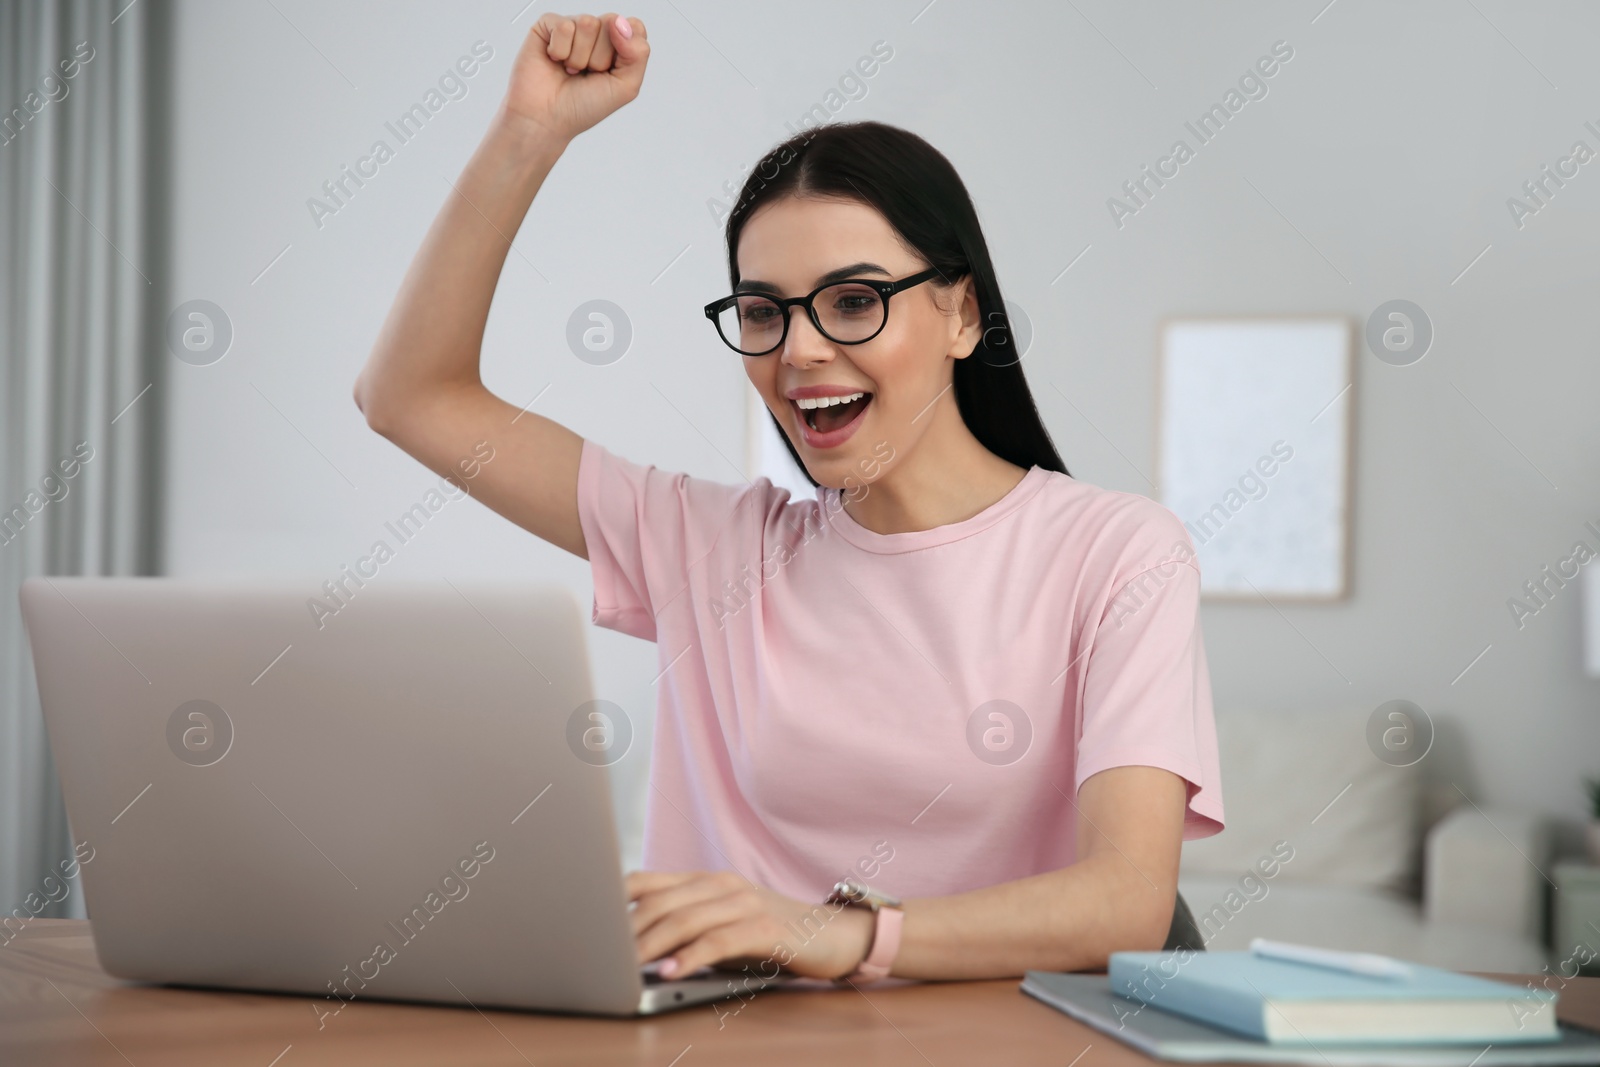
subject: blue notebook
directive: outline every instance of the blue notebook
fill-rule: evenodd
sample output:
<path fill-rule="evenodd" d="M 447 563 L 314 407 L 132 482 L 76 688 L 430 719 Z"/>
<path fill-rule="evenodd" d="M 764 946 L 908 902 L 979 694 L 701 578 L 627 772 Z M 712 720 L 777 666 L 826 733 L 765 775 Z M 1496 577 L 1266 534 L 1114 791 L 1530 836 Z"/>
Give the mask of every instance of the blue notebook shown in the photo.
<path fill-rule="evenodd" d="M 1371 1043 L 1433 1045 L 1445 1043 L 1502 1044 L 1556 1041 L 1555 993 L 1414 964 L 1410 978 L 1374 977 L 1242 952 L 1178 952 L 1116 952 L 1110 956 L 1109 990 L 1125 998 L 1273 1044 Z"/>
<path fill-rule="evenodd" d="M 1306 1067 L 1568 1067 L 1600 1065 L 1600 1035 L 1561 1023 L 1558 1041 L 1517 1044 L 1456 1044 L 1320 1043 L 1313 1045 L 1275 1044 L 1238 1035 L 1110 993 L 1105 975 L 1028 971 L 1020 990 L 1074 1019 L 1151 1056 L 1168 1061 L 1211 1064 L 1291 1064 Z M 1078 1054 L 1083 1040 L 1076 1038 L 1062 1046 L 1061 1063 Z"/>

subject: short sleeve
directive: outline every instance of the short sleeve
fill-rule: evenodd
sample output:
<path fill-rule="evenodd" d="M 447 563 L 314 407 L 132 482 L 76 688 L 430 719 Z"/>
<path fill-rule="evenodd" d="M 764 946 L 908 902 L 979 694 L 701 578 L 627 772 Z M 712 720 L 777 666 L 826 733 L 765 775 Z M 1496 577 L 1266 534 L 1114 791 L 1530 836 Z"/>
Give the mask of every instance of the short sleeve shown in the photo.
<path fill-rule="evenodd" d="M 724 484 L 632 462 L 585 438 L 582 448 L 577 487 L 578 511 L 594 582 L 593 623 L 649 641 L 657 640 L 657 615 L 687 590 L 690 568 L 710 553 L 739 510 L 747 487 Z"/>
<path fill-rule="evenodd" d="M 1199 618 L 1200 573 L 1190 542 L 1175 519 L 1152 524 L 1163 534 L 1178 526 L 1176 538 L 1168 536 L 1158 564 L 1143 566 L 1117 585 L 1097 626 L 1086 663 L 1075 788 L 1099 771 L 1126 765 L 1154 766 L 1173 772 L 1188 782 L 1184 840 L 1210 836 L 1224 828 L 1220 776 L 1210 682 Z"/>

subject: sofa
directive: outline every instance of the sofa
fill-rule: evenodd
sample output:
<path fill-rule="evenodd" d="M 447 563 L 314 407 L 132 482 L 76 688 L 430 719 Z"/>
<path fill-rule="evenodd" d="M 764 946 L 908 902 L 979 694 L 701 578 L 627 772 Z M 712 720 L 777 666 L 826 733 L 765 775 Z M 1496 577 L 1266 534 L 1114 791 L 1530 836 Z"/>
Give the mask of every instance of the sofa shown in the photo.
<path fill-rule="evenodd" d="M 1366 740 L 1370 707 L 1318 713 L 1251 710 L 1216 713 L 1226 827 L 1221 834 L 1184 844 L 1179 884 L 1208 950 L 1241 950 L 1255 937 L 1384 954 L 1451 969 L 1535 973 L 1547 964 L 1544 917 L 1551 844 L 1550 826 L 1538 815 L 1481 805 L 1442 771 L 1444 759 L 1433 750 L 1408 768 L 1380 760 Z"/>

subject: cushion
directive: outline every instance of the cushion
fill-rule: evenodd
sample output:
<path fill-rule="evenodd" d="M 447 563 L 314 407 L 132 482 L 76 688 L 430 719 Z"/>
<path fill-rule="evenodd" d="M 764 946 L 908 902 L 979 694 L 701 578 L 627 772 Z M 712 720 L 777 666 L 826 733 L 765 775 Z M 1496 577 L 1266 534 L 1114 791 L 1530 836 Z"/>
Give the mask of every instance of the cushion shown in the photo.
<path fill-rule="evenodd" d="M 1216 718 L 1226 825 L 1221 834 L 1184 843 L 1181 870 L 1186 875 L 1213 875 L 1235 879 L 1253 871 L 1258 879 L 1270 870 L 1272 881 L 1315 882 L 1413 893 L 1420 846 L 1418 767 L 1401 768 L 1382 762 L 1367 745 L 1367 722 L 1374 708 L 1362 707 L 1326 712 L 1240 710 L 1218 711 Z"/>
<path fill-rule="evenodd" d="M 1424 921 L 1416 901 L 1392 893 L 1354 887 L 1285 882 L 1278 878 L 1246 897 L 1235 879 L 1199 875 L 1181 878 L 1179 887 L 1194 915 L 1208 951 L 1244 951 L 1253 937 L 1383 954 L 1443 968 L 1534 974 L 1547 965 L 1546 953 L 1536 941 L 1507 931 L 1478 926 Z"/>

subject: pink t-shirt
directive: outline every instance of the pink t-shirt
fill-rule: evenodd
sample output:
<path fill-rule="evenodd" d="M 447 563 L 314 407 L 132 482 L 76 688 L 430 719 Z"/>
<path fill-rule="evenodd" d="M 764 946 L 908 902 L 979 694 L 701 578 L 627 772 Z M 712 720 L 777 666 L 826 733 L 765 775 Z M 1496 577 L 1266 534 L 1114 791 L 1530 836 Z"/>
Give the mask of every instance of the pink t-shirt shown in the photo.
<path fill-rule="evenodd" d="M 866 877 L 876 889 L 901 897 L 951 894 L 1058 869 L 1076 861 L 1076 794 L 1087 777 L 1111 767 L 1147 764 L 1187 779 L 1186 840 L 1220 832 L 1224 818 L 1209 679 L 1198 616 L 1199 574 L 1189 534 L 1175 514 L 1147 497 L 1100 488 L 1035 465 L 1005 497 L 966 520 L 922 531 L 882 534 L 865 529 L 842 509 L 840 491 L 824 488 L 798 502 L 765 478 L 735 486 L 636 464 L 586 439 L 579 466 L 578 507 L 594 578 L 593 622 L 656 643 L 661 670 L 644 843 L 643 867 L 659 870 L 733 869 L 751 881 L 798 899 L 819 901 L 843 876 Z"/>

